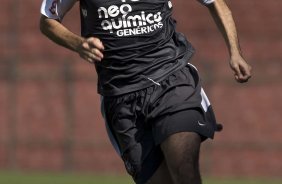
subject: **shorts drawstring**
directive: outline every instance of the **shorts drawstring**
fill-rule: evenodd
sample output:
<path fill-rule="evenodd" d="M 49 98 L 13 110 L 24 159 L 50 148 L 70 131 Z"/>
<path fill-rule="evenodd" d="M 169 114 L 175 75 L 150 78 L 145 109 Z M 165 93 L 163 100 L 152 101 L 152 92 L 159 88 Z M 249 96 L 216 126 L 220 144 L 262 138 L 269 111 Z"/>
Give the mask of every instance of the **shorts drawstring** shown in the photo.
<path fill-rule="evenodd" d="M 155 84 L 159 86 L 161 86 L 161 84 L 148 77 L 147 79 L 154 83 Z"/>

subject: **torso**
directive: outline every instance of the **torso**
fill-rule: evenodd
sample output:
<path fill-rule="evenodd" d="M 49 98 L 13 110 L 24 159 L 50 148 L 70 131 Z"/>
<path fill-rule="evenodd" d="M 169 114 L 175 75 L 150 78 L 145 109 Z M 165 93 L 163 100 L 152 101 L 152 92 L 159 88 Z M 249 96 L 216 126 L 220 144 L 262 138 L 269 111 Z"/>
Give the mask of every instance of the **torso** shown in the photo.
<path fill-rule="evenodd" d="M 94 36 L 100 38 L 105 47 L 104 58 L 101 63 L 97 63 L 96 67 L 98 75 L 98 90 L 101 95 L 117 95 L 137 90 L 152 85 L 152 80 L 157 82 L 172 72 L 181 68 L 187 63 L 187 59 L 192 55 L 193 50 L 191 46 L 182 35 L 175 32 L 175 21 L 171 18 L 172 10 L 172 5 L 170 1 L 166 0 L 80 0 L 82 28 L 82 35 L 86 37 Z"/>

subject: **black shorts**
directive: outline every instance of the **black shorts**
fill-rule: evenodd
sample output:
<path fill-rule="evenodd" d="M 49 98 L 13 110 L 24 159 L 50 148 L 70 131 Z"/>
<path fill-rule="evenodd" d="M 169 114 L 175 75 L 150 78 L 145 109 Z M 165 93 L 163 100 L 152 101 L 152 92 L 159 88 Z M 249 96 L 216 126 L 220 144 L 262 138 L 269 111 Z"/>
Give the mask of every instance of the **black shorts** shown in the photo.
<path fill-rule="evenodd" d="M 210 103 L 201 86 L 197 71 L 192 65 L 188 64 L 187 66 L 169 76 L 164 81 L 158 82 L 152 81 L 153 86 L 134 92 L 118 96 L 108 97 L 103 97 L 102 102 L 102 112 L 106 121 L 107 129 L 111 140 L 117 151 L 121 156 L 128 172 L 133 178 L 137 184 L 145 184 L 157 169 L 163 160 L 163 156 L 160 145 L 166 138 L 172 134 L 179 132 L 195 132 L 199 134 L 203 140 L 207 138 L 213 138 L 216 127 L 216 121 Z"/>

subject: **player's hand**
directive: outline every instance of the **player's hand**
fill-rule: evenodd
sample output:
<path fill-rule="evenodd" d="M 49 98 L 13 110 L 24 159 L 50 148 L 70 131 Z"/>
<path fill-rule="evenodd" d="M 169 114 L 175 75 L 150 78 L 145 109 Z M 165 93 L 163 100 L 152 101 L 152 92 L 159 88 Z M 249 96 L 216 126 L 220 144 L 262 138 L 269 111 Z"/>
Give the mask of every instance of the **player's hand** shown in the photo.
<path fill-rule="evenodd" d="M 240 83 L 243 83 L 248 81 L 251 77 L 251 67 L 245 60 L 241 55 L 235 55 L 237 56 L 232 56 L 230 60 L 230 66 L 231 68 L 234 72 L 235 80 Z"/>
<path fill-rule="evenodd" d="M 98 62 L 99 62 L 103 59 L 104 55 L 103 56 L 104 47 L 100 39 L 93 37 L 89 37 L 91 38 L 84 39 L 83 41 L 77 50 L 78 54 L 79 52 L 80 57 L 87 61 L 91 63 Z"/>

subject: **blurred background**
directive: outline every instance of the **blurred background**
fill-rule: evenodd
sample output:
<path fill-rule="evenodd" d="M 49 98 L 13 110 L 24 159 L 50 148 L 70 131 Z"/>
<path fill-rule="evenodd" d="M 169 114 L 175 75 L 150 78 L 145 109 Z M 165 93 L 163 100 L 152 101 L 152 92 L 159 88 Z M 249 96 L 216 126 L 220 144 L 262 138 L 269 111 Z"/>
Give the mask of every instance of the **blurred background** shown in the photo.
<path fill-rule="evenodd" d="M 39 30 L 39 21 L 41 0 L 1 0 L 0 11 L 0 168 L 0 184 L 10 184 L 16 173 L 52 173 L 57 174 L 68 173 L 111 176 L 122 176 L 126 174 L 123 165 L 108 140 L 100 112 L 100 102 L 96 87 L 96 76 L 94 66 L 80 59 L 78 55 L 56 45 L 43 36 Z M 253 77 L 248 84 L 237 84 L 233 78 L 233 72 L 229 69 L 228 58 L 228 53 L 223 39 L 216 27 L 207 9 L 194 0 L 178 0 L 173 1 L 175 16 L 178 22 L 178 30 L 184 33 L 196 49 L 196 53 L 191 62 L 198 67 L 207 93 L 213 105 L 218 121 L 224 125 L 223 132 L 216 134 L 214 141 L 207 141 L 203 144 L 201 156 L 201 170 L 205 177 L 220 179 L 230 178 L 265 179 L 272 181 L 282 179 L 282 69 L 282 1 L 272 0 L 226 0 L 232 11 L 237 27 L 244 58 L 253 66 Z M 79 7 L 77 4 L 66 17 L 63 23 L 71 30 L 79 35 L 80 29 Z M 127 177 L 120 183 L 132 183 Z M 14 183 L 24 183 L 22 179 Z"/>

